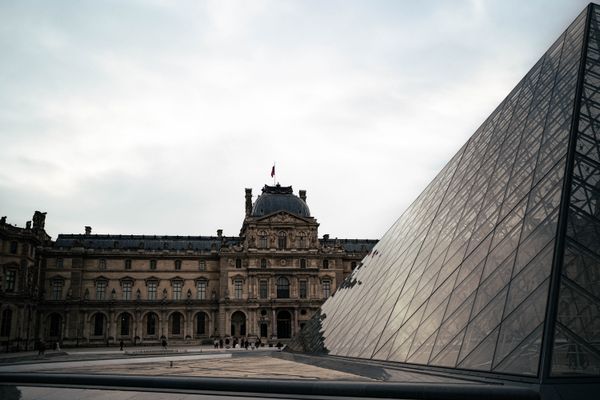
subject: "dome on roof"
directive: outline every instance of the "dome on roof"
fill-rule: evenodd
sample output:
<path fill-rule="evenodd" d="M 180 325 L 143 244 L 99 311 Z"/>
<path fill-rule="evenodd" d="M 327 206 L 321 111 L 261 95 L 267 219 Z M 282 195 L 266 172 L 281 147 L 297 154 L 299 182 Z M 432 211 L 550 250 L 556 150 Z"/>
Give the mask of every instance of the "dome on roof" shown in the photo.
<path fill-rule="evenodd" d="M 263 216 L 280 211 L 285 211 L 301 217 L 310 217 L 310 211 L 304 200 L 293 194 L 292 186 L 283 187 L 278 184 L 275 186 L 271 186 L 265 185 L 262 190 L 262 194 L 258 196 L 253 206 L 251 215 L 257 217 Z"/>

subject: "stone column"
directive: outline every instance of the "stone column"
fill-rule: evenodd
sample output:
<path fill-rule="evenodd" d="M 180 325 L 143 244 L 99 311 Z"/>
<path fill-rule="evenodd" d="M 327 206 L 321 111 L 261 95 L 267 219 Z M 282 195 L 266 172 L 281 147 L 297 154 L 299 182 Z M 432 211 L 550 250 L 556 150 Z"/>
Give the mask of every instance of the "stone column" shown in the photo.
<path fill-rule="evenodd" d="M 194 338 L 193 327 L 194 327 L 193 314 L 191 310 L 187 310 L 187 316 L 186 320 L 187 324 L 186 335 L 189 335 L 192 339 Z"/>
<path fill-rule="evenodd" d="M 296 306 L 293 311 L 293 320 L 291 336 L 293 337 L 299 330 L 298 325 L 298 309 Z"/>
<path fill-rule="evenodd" d="M 61 333 L 59 338 L 59 342 L 62 342 L 63 337 L 73 337 L 69 334 L 68 330 L 71 314 L 67 311 L 65 314 L 64 318 L 61 318 Z"/>
<path fill-rule="evenodd" d="M 109 337 L 113 337 L 113 340 L 116 340 L 116 336 L 117 330 L 116 331 L 117 326 L 116 319 L 116 314 L 114 310 L 109 311 L 108 325 L 108 335 Z"/>

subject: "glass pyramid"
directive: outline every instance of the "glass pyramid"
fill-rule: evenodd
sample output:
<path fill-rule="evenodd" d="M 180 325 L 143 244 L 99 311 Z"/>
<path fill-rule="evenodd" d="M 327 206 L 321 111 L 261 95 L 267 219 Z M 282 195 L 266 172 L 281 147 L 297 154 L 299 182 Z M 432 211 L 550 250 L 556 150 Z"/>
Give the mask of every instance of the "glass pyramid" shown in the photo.
<path fill-rule="evenodd" d="M 351 357 L 525 376 L 600 376 L 600 8 L 592 4 L 582 12 L 381 239 L 379 243 L 291 344 L 292 349 Z"/>

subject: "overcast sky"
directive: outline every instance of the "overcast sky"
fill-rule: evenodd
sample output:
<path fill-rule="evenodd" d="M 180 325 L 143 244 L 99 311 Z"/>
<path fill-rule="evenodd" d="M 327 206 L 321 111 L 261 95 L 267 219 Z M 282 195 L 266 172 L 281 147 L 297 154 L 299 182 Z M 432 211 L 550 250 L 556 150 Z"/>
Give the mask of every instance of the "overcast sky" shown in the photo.
<path fill-rule="evenodd" d="M 279 183 L 307 190 L 307 203 L 320 224 L 320 234 L 349 238 L 379 238 L 384 233 L 587 4 L 578 0 L 316 1 L 257 0 L 235 1 L 18 1 L 0 0 L 0 215 L 7 215 L 9 222 L 23 227 L 36 210 L 47 211 L 46 230 L 55 238 L 58 233 L 83 233 L 84 225 L 92 225 L 94 233 L 133 234 L 212 235 L 221 227 L 226 235 L 238 235 L 244 215 L 244 187 L 252 188 L 256 199 L 263 184 L 272 183 L 270 172 L 274 161 Z"/>

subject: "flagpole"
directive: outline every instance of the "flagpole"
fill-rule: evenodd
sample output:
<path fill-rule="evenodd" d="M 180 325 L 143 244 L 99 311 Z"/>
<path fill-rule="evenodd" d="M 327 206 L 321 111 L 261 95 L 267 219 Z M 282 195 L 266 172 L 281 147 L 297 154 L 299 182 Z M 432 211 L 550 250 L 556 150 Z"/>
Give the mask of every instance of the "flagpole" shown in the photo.
<path fill-rule="evenodd" d="M 273 186 L 275 186 L 276 178 L 276 167 L 275 169 L 276 164 L 274 160 L 273 167 Z"/>

